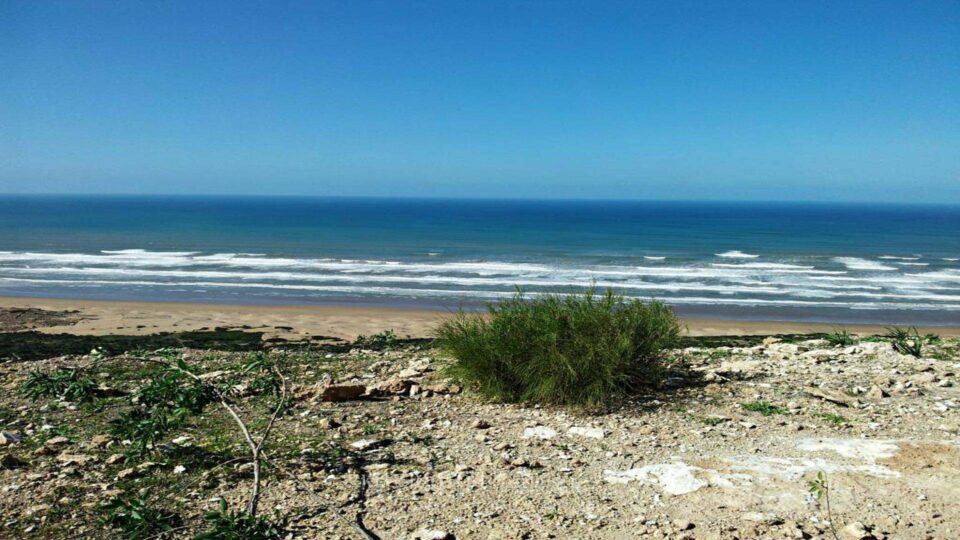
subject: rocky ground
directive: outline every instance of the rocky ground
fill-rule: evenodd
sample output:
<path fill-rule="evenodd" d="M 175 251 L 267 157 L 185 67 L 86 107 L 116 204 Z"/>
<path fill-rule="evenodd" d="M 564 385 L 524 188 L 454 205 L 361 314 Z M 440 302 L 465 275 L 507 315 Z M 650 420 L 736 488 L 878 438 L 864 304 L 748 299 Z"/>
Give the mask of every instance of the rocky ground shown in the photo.
<path fill-rule="evenodd" d="M 270 373 L 245 368 L 264 359 L 281 367 L 289 398 L 266 445 L 261 515 L 284 517 L 293 538 L 361 538 L 356 518 L 380 538 L 578 538 L 835 538 L 960 538 L 960 388 L 960 341 L 952 339 L 927 343 L 919 358 L 897 352 L 888 340 L 868 339 L 844 348 L 820 340 L 771 338 L 703 341 L 712 345 L 672 351 L 672 371 L 659 387 L 611 411 L 593 412 L 484 403 L 442 374 L 446 360 L 427 345 L 398 345 L 389 340 L 369 348 L 278 347 L 261 353 L 176 349 L 115 355 L 100 353 L 0 363 L 0 510 L 2 535 L 50 538 L 118 536 L 118 530 L 102 523 L 107 502 L 142 496 L 148 505 L 176 516 L 170 537 L 189 537 L 207 527 L 204 517 L 223 497 L 231 508 L 242 509 L 248 498 L 252 476 L 249 453 L 231 418 L 215 404 L 185 419 L 142 455 L 131 451 L 131 443 L 112 436 L 110 422 L 132 407 L 139 390 L 157 375 L 158 363 L 179 360 L 228 393 L 255 435 L 264 429 L 278 400 L 276 385 L 264 384 Z M 50 396 L 31 400 L 19 392 L 32 369 L 51 374 L 61 367 L 83 367 L 97 385 L 92 400 L 70 402 Z M 809 489 L 819 475 L 828 492 L 819 497 Z"/>

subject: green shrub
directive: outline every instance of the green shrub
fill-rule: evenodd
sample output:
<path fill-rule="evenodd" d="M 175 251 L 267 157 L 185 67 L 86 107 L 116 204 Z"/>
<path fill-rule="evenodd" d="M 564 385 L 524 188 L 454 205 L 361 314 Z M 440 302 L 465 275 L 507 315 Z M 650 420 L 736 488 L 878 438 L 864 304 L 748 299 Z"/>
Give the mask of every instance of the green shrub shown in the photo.
<path fill-rule="evenodd" d="M 594 405 L 606 404 L 646 384 L 655 383 L 660 374 L 665 349 L 675 344 L 679 336 L 680 326 L 672 311 L 661 302 L 644 303 L 638 300 L 627 300 L 609 290 L 599 295 L 592 289 L 583 294 L 566 296 L 547 294 L 528 301 L 520 291 L 513 297 L 489 306 L 489 316 L 461 313 L 438 329 L 438 345 L 457 360 L 450 372 L 490 399 L 538 403 Z"/>
<path fill-rule="evenodd" d="M 173 428 L 179 425 L 189 417 L 201 414 L 206 406 L 216 398 L 211 388 L 168 367 L 167 370 L 156 373 L 151 380 L 138 391 L 136 397 L 137 407 L 122 413 L 109 423 L 111 434 L 121 440 L 131 440 L 129 453 L 139 455 L 146 454 Z"/>
<path fill-rule="evenodd" d="M 94 379 L 81 369 L 62 367 L 52 373 L 45 373 L 38 371 L 31 371 L 22 386 L 21 391 L 23 395 L 35 401 L 43 397 L 55 397 L 68 401 L 75 402 L 88 401 L 94 397 L 97 385 Z"/>
<path fill-rule="evenodd" d="M 220 499 L 218 510 L 209 512 L 204 516 L 209 525 L 209 529 L 195 536 L 195 540 L 270 540 L 283 538 L 285 532 L 282 524 L 262 517 L 255 517 L 245 512 L 229 511 L 225 499 Z"/>
<path fill-rule="evenodd" d="M 834 346 L 840 346 L 847 347 L 856 344 L 856 340 L 854 336 L 849 333 L 846 329 L 840 328 L 842 329 L 837 329 L 833 332 L 824 336 L 827 342 Z"/>
<path fill-rule="evenodd" d="M 100 523 L 118 530 L 121 536 L 131 540 L 135 540 L 159 537 L 163 533 L 171 531 L 181 524 L 180 516 L 170 512 L 150 506 L 147 492 L 138 496 L 131 498 L 115 497 L 111 501 L 100 507 L 101 516 Z"/>
<path fill-rule="evenodd" d="M 380 351 L 395 348 L 398 343 L 398 339 L 395 333 L 391 328 L 380 333 L 369 336 L 359 335 L 352 345 L 357 348 Z"/>

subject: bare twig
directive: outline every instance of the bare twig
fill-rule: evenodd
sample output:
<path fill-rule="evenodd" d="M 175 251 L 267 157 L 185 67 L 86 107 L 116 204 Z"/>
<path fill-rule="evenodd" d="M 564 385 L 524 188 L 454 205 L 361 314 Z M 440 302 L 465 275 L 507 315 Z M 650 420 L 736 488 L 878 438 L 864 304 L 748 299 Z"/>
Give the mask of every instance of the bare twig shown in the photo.
<path fill-rule="evenodd" d="M 179 372 L 191 378 L 211 391 L 221 405 L 233 419 L 241 432 L 251 452 L 254 478 L 251 490 L 251 495 L 247 507 L 247 513 L 254 518 L 257 512 L 260 494 L 261 451 L 262 447 L 274 425 L 286 401 L 286 380 L 274 365 L 274 369 L 281 380 L 281 399 L 259 441 L 254 440 L 247 425 L 242 419 L 236 409 L 219 389 L 203 380 L 198 375 L 175 364 L 159 360 L 144 358 L 144 361 L 159 364 Z"/>

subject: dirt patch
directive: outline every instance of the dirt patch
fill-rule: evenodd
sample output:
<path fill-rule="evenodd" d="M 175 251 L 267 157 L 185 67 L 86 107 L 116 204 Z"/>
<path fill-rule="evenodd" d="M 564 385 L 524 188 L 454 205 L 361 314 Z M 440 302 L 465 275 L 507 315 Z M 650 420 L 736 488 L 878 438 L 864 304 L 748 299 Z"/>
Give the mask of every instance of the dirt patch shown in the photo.
<path fill-rule="evenodd" d="M 878 461 L 895 470 L 903 472 L 918 472 L 927 471 L 938 474 L 945 472 L 955 473 L 960 472 L 960 448 L 952 445 L 939 443 L 899 443 L 900 451 L 894 456 Z"/>
<path fill-rule="evenodd" d="M 0 308 L 0 332 L 6 332 L 54 326 L 72 325 L 83 319 L 79 311 L 58 311 L 35 308 Z"/>

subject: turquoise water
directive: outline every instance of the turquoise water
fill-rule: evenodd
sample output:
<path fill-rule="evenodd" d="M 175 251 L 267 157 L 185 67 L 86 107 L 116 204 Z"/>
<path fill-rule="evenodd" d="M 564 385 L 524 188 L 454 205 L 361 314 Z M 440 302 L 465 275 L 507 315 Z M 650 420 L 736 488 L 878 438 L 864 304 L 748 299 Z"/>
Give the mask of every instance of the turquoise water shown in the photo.
<path fill-rule="evenodd" d="M 530 292 L 570 292 L 587 286 L 612 287 L 630 296 L 663 299 L 688 316 L 923 324 L 960 324 L 960 207 L 745 203 L 425 200 L 184 197 L 72 197 L 0 196 L 0 295 L 278 304 L 335 303 L 470 308 L 512 292 L 516 285 Z"/>

